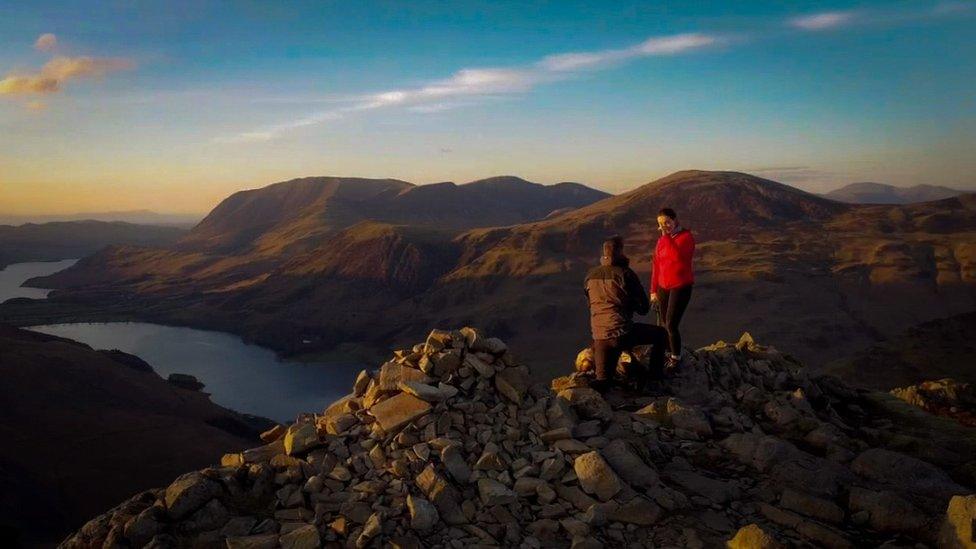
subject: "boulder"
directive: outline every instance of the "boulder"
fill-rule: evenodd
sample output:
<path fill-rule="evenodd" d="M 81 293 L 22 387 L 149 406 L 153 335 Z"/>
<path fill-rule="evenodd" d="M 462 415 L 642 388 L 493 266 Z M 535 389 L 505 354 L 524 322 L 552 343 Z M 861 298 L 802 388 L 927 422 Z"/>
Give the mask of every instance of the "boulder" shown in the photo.
<path fill-rule="evenodd" d="M 461 510 L 460 505 L 461 499 L 460 495 L 454 487 L 440 475 L 436 471 L 432 465 L 428 465 L 415 479 L 416 484 L 436 507 L 441 518 L 448 524 L 454 525 L 467 523 L 467 519 Z"/>
<path fill-rule="evenodd" d="M 940 495 L 947 498 L 960 493 L 964 493 L 965 489 L 952 481 L 946 472 L 929 463 L 902 453 L 879 448 L 871 448 L 858 455 L 851 464 L 851 470 L 861 476 L 882 483 L 897 484 L 903 490 L 932 495 Z"/>
<path fill-rule="evenodd" d="M 287 533 L 281 536 L 279 540 L 281 549 L 318 549 L 321 545 L 321 541 L 319 533 L 314 524 L 306 524 Z"/>
<path fill-rule="evenodd" d="M 621 490 L 622 485 L 617 475 L 607 462 L 598 451 L 593 451 L 577 456 L 574 462 L 574 470 L 584 491 L 594 495 L 602 501 L 608 501 Z"/>
<path fill-rule="evenodd" d="M 835 524 L 840 524 L 843 520 L 845 515 L 843 509 L 831 501 L 787 488 L 783 492 L 780 498 L 780 505 L 785 508 L 822 521 Z"/>
<path fill-rule="evenodd" d="M 976 549 L 976 495 L 961 495 L 952 497 L 947 508 L 946 515 L 939 534 L 939 546 L 949 549 Z"/>
<path fill-rule="evenodd" d="M 495 376 L 495 369 L 496 368 L 473 353 L 470 353 L 465 356 L 463 364 L 473 369 L 483 378 L 489 378 Z"/>
<path fill-rule="evenodd" d="M 425 499 L 411 495 L 407 495 L 407 506 L 410 516 L 410 524 L 411 528 L 420 532 L 426 532 L 430 530 L 437 524 L 439 517 L 436 508 L 432 503 Z"/>
<path fill-rule="evenodd" d="M 288 428 L 280 424 L 276 424 L 271 428 L 265 431 L 260 434 L 260 439 L 267 443 L 273 442 L 277 440 L 283 436 Z"/>
<path fill-rule="evenodd" d="M 147 508 L 126 522 L 124 528 L 124 535 L 133 545 L 141 547 L 146 544 L 155 536 L 163 532 L 166 527 L 166 514 L 161 507 L 153 506 Z"/>
<path fill-rule="evenodd" d="M 496 480 L 488 478 L 481 478 L 477 482 L 479 497 L 484 505 L 503 505 L 513 503 L 516 498 L 515 492 Z"/>
<path fill-rule="evenodd" d="M 658 484 L 659 478 L 656 470 L 637 454 L 630 442 L 622 439 L 616 439 L 602 449 L 600 453 L 618 475 L 629 484 L 633 486 L 650 488 Z"/>
<path fill-rule="evenodd" d="M 918 534 L 926 528 L 928 522 L 923 512 L 894 492 L 890 491 L 874 491 L 852 486 L 849 497 L 849 507 L 852 513 L 866 512 L 869 525 L 876 531 L 886 533 L 893 533 Z"/>
<path fill-rule="evenodd" d="M 316 428 L 314 424 L 306 421 L 305 423 L 295 424 L 289 427 L 283 438 L 284 442 L 284 450 L 286 454 L 292 456 L 304 454 L 322 444 Z"/>
<path fill-rule="evenodd" d="M 495 378 L 495 384 L 500 393 L 510 401 L 516 404 L 520 404 L 524 395 L 528 388 L 528 373 L 520 368 L 506 368 L 500 372 Z"/>
<path fill-rule="evenodd" d="M 598 419 L 606 421 L 610 419 L 613 414 L 609 405 L 598 392 L 591 388 L 587 387 L 573 387 L 559 392 L 557 397 L 567 403 L 576 413 L 580 417 L 587 419 Z"/>
<path fill-rule="evenodd" d="M 773 536 L 754 523 L 741 527 L 736 533 L 735 536 L 726 543 L 727 549 L 785 549 L 785 546 L 777 541 Z"/>
<path fill-rule="evenodd" d="M 437 378 L 443 378 L 456 371 L 462 365 L 462 353 L 460 349 L 448 349 L 430 356 L 428 359 L 429 369 L 424 372 Z"/>
<path fill-rule="evenodd" d="M 458 391 L 454 386 L 443 384 L 439 386 L 435 386 L 415 381 L 401 381 L 398 386 L 401 390 L 416 397 L 428 402 L 439 402 L 455 396 Z"/>
<path fill-rule="evenodd" d="M 177 520 L 181 519 L 200 508 L 214 498 L 219 496 L 222 492 L 220 485 L 199 472 L 191 472 L 180 477 L 167 487 L 164 498 L 167 511 L 170 518 Z"/>
<path fill-rule="evenodd" d="M 365 393 L 372 379 L 367 370 L 360 371 L 355 380 L 353 387 L 353 395 L 356 397 L 362 397 Z"/>
<path fill-rule="evenodd" d="M 430 411 L 431 405 L 427 402 L 407 393 L 400 393 L 373 406 L 369 412 L 376 420 L 382 430 L 387 433 L 393 432 Z"/>
<path fill-rule="evenodd" d="M 455 342 L 451 332 L 443 330 L 435 329 L 430 332 L 424 345 L 424 352 L 428 354 L 432 354 L 453 346 Z"/>
<path fill-rule="evenodd" d="M 663 512 L 659 506 L 643 497 L 638 496 L 625 503 L 615 507 L 607 513 L 607 518 L 612 521 L 641 526 L 650 526 L 656 523 Z"/>
<path fill-rule="evenodd" d="M 450 476 L 457 482 L 463 484 L 469 482 L 472 472 L 464 458 L 464 454 L 460 446 L 456 444 L 450 444 L 441 449 L 441 460 L 444 464 Z"/>

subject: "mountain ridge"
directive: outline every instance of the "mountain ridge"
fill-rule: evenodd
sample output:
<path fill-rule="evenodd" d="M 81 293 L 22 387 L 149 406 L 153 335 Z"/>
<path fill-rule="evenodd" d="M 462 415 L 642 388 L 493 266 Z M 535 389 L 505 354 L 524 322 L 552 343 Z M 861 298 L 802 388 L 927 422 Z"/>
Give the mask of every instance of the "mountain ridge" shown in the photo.
<path fill-rule="evenodd" d="M 11 263 L 38 261 L 52 261 L 78 258 L 92 253 L 110 244 L 137 244 L 151 246 L 162 246 L 174 243 L 184 234 L 185 230 L 177 227 L 134 224 L 120 221 L 81 220 L 77 221 L 60 221 L 41 223 L 26 223 L 18 226 L 0 225 L 0 269 Z"/>
<path fill-rule="evenodd" d="M 871 182 L 854 182 L 823 194 L 824 197 L 846 203 L 873 204 L 904 204 L 933 201 L 948 198 L 968 193 L 968 192 L 938 185 L 920 184 L 908 187 L 900 187 L 888 184 Z"/>
<path fill-rule="evenodd" d="M 252 248 L 277 253 L 283 251 L 280 241 L 302 239 L 311 247 L 333 233 L 364 221 L 417 224 L 460 231 L 478 226 L 504 225 L 542 218 L 555 210 L 583 205 L 610 195 L 578 184 L 545 186 L 512 176 L 500 176 L 457 185 L 452 182 L 418 185 L 395 179 L 374 179 L 324 176 L 299 178 L 272 184 L 265 187 L 234 193 L 215 207 L 178 245 L 181 250 L 238 254 Z"/>

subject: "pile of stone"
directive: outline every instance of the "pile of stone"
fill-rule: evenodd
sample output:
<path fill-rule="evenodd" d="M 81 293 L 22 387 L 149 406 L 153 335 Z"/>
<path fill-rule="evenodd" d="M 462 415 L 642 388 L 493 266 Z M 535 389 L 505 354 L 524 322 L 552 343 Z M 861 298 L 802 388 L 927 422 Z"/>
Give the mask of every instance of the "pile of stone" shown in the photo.
<path fill-rule="evenodd" d="M 166 488 L 142 493 L 92 521 L 62 544 L 67 547 L 153 547 L 303 548 L 330 547 L 458 548 L 491 547 L 775 547 L 799 545 L 838 547 L 887 544 L 891 547 L 933 544 L 964 547 L 971 543 L 976 506 L 972 485 L 976 453 L 959 440 L 932 440 L 904 431 L 869 399 L 832 378 L 810 377 L 792 358 L 744 338 L 736 345 L 720 343 L 694 352 L 655 395 L 616 390 L 604 397 L 587 386 L 587 375 L 578 373 L 543 384 L 530 384 L 530 373 L 499 340 L 467 327 L 457 331 L 433 331 L 424 343 L 399 351 L 375 372 L 360 372 L 351 393 L 318 414 L 305 415 L 262 434 L 266 445 L 223 457 L 221 465 L 180 477 Z"/>

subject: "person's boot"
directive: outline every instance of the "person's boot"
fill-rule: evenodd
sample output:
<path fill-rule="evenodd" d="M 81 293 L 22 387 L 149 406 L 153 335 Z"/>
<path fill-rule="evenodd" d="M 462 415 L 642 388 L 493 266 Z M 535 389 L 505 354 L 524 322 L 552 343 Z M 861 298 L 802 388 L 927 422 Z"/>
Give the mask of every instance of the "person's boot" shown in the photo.
<path fill-rule="evenodd" d="M 667 353 L 664 368 L 667 373 L 673 373 L 680 365 L 682 361 L 682 357 L 679 355 L 675 355 L 671 353 Z"/>
<path fill-rule="evenodd" d="M 613 379 L 595 379 L 589 382 L 591 383 L 588 385 L 602 395 L 607 393 L 611 389 L 613 385 Z"/>

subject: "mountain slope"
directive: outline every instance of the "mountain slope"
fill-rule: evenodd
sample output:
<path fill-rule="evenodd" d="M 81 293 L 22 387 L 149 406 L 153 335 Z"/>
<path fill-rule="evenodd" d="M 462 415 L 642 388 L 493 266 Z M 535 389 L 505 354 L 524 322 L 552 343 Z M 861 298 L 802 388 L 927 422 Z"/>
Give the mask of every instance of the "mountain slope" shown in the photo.
<path fill-rule="evenodd" d="M 0 317 L 12 322 L 56 321 L 59 308 L 73 317 L 135 316 L 234 332 L 288 354 L 321 351 L 339 343 L 358 343 L 373 349 L 383 341 L 407 339 L 431 324 L 480 325 L 514 341 L 547 373 L 589 337 L 586 306 L 580 286 L 585 273 L 598 259 L 601 240 L 612 233 L 624 236 L 633 267 L 646 282 L 656 234 L 656 212 L 663 206 L 672 206 L 698 239 L 696 286 L 683 331 L 690 345 L 723 338 L 752 326 L 760 337 L 781 341 L 814 366 L 848 355 L 925 320 L 976 309 L 976 195 L 916 205 L 866 206 L 840 204 L 778 183 L 739 172 L 679 172 L 620 195 L 547 219 L 511 226 L 456 230 L 432 227 L 426 220 L 410 225 L 368 221 L 329 231 L 329 237 L 314 242 L 284 237 L 276 248 L 253 247 L 240 254 L 130 248 L 109 249 L 51 277 L 33 281 L 38 286 L 59 288 L 47 303 L 8 304 L 0 308 Z"/>
<path fill-rule="evenodd" d="M 26 545 L 55 541 L 68 529 L 77 528 L 83 520 L 118 500 L 155 485 L 184 470 L 206 465 L 228 450 L 252 443 L 262 424 L 213 404 L 204 393 L 181 389 L 163 380 L 138 358 L 115 351 L 97 351 L 73 341 L 0 325 L 0 413 L 4 417 L 0 450 L 0 525 L 20 532 Z"/>
<path fill-rule="evenodd" d="M 964 194 L 964 191 L 953 189 L 946 187 L 922 184 L 909 187 L 899 187 L 887 184 L 868 182 L 858 182 L 849 184 L 824 194 L 824 197 L 844 203 L 869 204 L 906 204 L 939 200 Z"/>
<path fill-rule="evenodd" d="M 912 385 L 925 381 L 951 378 L 964 383 L 976 384 L 976 318 L 976 311 L 944 318 L 936 319 L 923 323 L 847 358 L 828 364 L 826 371 L 844 379 L 853 385 L 887 391 L 897 387 Z"/>
<path fill-rule="evenodd" d="M 50 261 L 83 257 L 111 244 L 126 244 L 148 246 L 167 246 L 177 241 L 185 232 L 181 228 L 146 225 L 138 225 L 120 222 L 84 221 L 68 221 L 14 226 L 0 225 L 0 268 L 12 263 L 38 261 Z"/>

